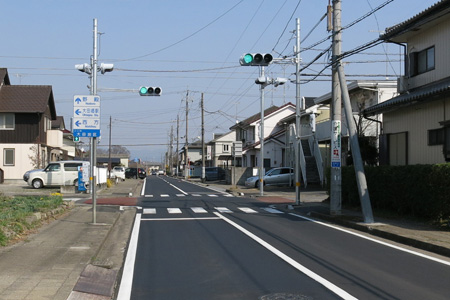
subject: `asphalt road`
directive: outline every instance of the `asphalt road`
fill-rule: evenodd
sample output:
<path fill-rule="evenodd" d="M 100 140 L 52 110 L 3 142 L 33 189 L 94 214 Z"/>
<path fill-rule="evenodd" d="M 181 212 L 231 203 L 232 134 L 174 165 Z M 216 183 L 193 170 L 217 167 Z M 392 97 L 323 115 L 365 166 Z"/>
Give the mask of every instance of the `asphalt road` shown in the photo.
<path fill-rule="evenodd" d="M 139 204 L 142 208 L 136 219 L 126 261 L 118 299 L 352 299 L 447 299 L 450 294 L 450 263 L 353 233 L 349 231 L 311 220 L 303 215 L 280 211 L 266 204 L 216 191 L 172 178 L 152 176 L 147 178 Z"/>

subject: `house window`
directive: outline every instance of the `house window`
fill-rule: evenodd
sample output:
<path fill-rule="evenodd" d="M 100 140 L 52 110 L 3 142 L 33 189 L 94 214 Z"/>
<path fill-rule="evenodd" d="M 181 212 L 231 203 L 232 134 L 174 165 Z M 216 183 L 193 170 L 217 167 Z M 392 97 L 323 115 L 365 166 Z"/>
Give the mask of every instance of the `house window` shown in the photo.
<path fill-rule="evenodd" d="M 15 117 L 14 113 L 0 113 L 0 130 L 14 130 L 15 124 Z"/>
<path fill-rule="evenodd" d="M 434 46 L 418 52 L 412 52 L 410 55 L 410 76 L 415 76 L 432 70 L 435 69 L 435 48 Z"/>
<path fill-rule="evenodd" d="M 15 164 L 15 149 L 4 149 L 3 155 L 4 159 L 3 164 L 5 166 L 14 166 Z"/>
<path fill-rule="evenodd" d="M 445 128 L 440 128 L 438 129 L 428 130 L 428 144 L 429 146 L 440 145 L 444 145 L 445 139 Z"/>
<path fill-rule="evenodd" d="M 223 152 L 230 152 L 230 148 L 228 144 L 224 144 L 223 147 Z"/>

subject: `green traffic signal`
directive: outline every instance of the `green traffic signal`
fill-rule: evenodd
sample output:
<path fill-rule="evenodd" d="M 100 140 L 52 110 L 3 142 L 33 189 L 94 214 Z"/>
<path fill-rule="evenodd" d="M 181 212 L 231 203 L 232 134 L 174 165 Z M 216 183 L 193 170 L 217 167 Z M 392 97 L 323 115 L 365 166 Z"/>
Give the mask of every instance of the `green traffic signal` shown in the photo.
<path fill-rule="evenodd" d="M 141 87 L 139 92 L 142 96 L 142 94 L 146 94 L 147 92 L 147 87 Z"/>
<path fill-rule="evenodd" d="M 271 64 L 273 59 L 273 56 L 269 53 L 247 53 L 242 56 L 241 57 L 239 61 L 241 66 L 267 66 Z"/>
<path fill-rule="evenodd" d="M 73 141 L 75 142 L 79 142 L 80 141 L 80 137 L 78 136 L 73 136 Z"/>
<path fill-rule="evenodd" d="M 252 62 L 253 60 L 253 55 L 248 53 L 249 54 L 244 55 L 243 59 L 244 63 L 248 64 Z"/>

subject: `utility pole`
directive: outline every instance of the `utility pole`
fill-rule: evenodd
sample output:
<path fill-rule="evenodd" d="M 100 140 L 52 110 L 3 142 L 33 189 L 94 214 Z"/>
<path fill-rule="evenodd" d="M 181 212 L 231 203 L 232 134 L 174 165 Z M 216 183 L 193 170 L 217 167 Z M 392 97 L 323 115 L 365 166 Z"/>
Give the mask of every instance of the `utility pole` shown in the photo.
<path fill-rule="evenodd" d="M 295 60 L 296 66 L 296 132 L 295 157 L 295 166 L 294 170 L 295 174 L 295 193 L 296 195 L 295 204 L 298 205 L 300 204 L 300 199 L 301 171 L 300 159 L 301 127 L 301 111 L 303 107 L 300 95 L 300 20 L 298 17 L 296 20 L 296 45 L 294 51 L 296 56 Z"/>
<path fill-rule="evenodd" d="M 170 139 L 169 152 L 169 161 L 168 159 L 169 165 L 169 170 L 171 175 L 173 171 L 173 124 L 171 127 Z"/>
<path fill-rule="evenodd" d="M 176 136 L 177 134 L 176 141 L 176 173 L 176 177 L 178 177 L 179 167 L 179 148 L 179 115 L 177 115 L 177 123 Z"/>
<path fill-rule="evenodd" d="M 112 167 L 111 158 L 111 143 L 112 125 L 112 119 L 110 115 L 109 130 L 109 143 L 108 160 L 108 178 L 111 178 L 111 171 Z"/>
<path fill-rule="evenodd" d="M 185 178 L 186 180 L 189 179 L 189 172 L 188 153 L 188 113 L 188 100 L 189 90 L 187 90 L 186 95 L 186 126 L 185 145 Z"/>
<path fill-rule="evenodd" d="M 204 95 L 205 94 L 201 93 L 201 122 L 202 148 L 202 170 L 201 181 L 204 182 L 205 182 L 205 142 L 204 132 L 205 134 L 204 125 Z"/>
<path fill-rule="evenodd" d="M 260 124 L 260 158 L 259 179 L 259 184 L 260 196 L 264 196 L 264 105 L 264 89 L 265 85 L 261 83 L 260 88 L 260 103 L 261 109 L 260 116 L 261 121 Z M 260 78 L 265 78 L 264 66 L 260 66 Z"/>
<path fill-rule="evenodd" d="M 338 57 L 341 53 L 341 0 L 333 0 L 333 9 L 332 13 L 333 17 L 333 34 L 332 51 L 332 82 L 331 129 L 331 168 L 330 191 L 330 214 L 335 215 L 341 215 L 341 159 L 342 161 L 341 152 L 341 88 L 339 83 L 338 66 Z"/>

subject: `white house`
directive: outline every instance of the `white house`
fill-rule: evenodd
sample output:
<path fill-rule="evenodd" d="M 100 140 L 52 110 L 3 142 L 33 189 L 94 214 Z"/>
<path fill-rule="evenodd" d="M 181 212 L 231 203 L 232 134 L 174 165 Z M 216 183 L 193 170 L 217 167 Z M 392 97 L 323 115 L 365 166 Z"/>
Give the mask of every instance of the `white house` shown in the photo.
<path fill-rule="evenodd" d="M 285 166 L 285 149 L 286 145 L 285 140 L 285 134 L 286 130 L 283 125 L 279 125 L 279 121 L 295 112 L 295 105 L 290 102 L 280 107 L 272 106 L 264 111 L 264 168 L 269 169 L 275 167 Z M 260 145 L 261 141 L 260 136 L 260 130 L 261 122 L 260 113 L 258 113 L 234 125 L 230 129 L 236 132 L 236 141 L 242 141 L 243 148 L 242 167 L 257 167 L 260 160 Z"/>

